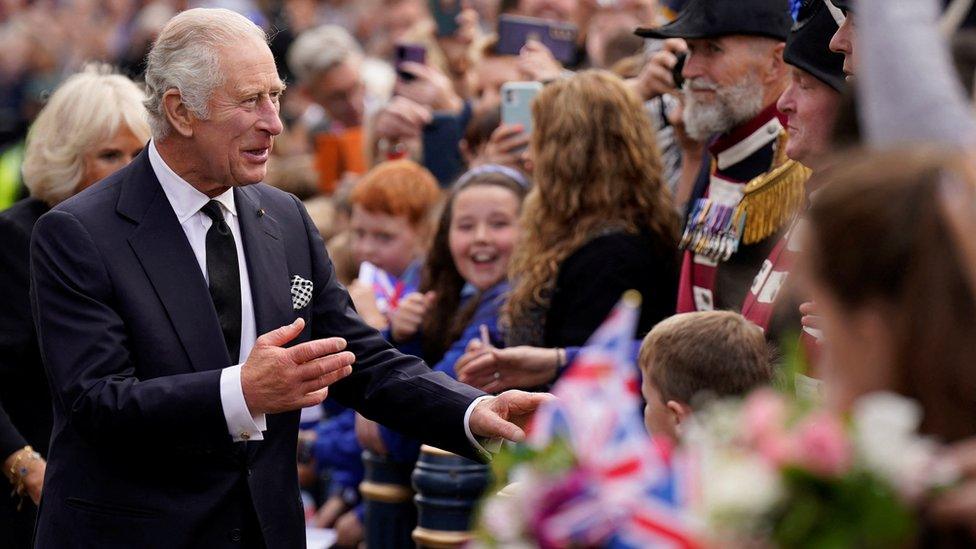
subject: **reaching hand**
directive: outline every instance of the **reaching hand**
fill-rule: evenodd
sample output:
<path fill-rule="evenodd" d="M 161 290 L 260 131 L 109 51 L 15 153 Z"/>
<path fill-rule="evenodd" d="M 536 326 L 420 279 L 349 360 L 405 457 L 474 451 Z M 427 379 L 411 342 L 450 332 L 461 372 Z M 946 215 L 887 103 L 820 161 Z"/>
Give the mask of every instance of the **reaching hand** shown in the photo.
<path fill-rule="evenodd" d="M 454 365 L 458 380 L 489 393 L 495 393 L 508 389 L 537 387 L 552 381 L 556 377 L 559 358 L 558 349 L 550 349 L 522 346 L 500 349 L 492 347 L 484 348 L 478 340 L 472 340 L 465 353 Z"/>
<path fill-rule="evenodd" d="M 518 169 L 521 168 L 524 152 L 530 141 L 530 136 L 525 132 L 521 124 L 502 124 L 493 131 L 484 149 L 476 163 L 483 164 L 499 164 Z"/>
<path fill-rule="evenodd" d="M 554 396 L 546 393 L 531 393 L 520 391 L 507 391 L 497 396 L 483 400 L 476 405 L 469 419 L 469 427 L 473 435 L 480 437 L 493 438 L 502 438 L 515 442 L 521 442 L 526 438 L 524 429 L 535 412 L 542 404 L 555 398 Z"/>
<path fill-rule="evenodd" d="M 397 141 L 421 137 L 424 126 L 432 121 L 432 113 L 430 109 L 402 96 L 394 96 L 389 103 L 378 111 L 374 119 L 374 130 L 376 137 Z"/>
<path fill-rule="evenodd" d="M 341 338 L 318 339 L 287 348 L 282 347 L 300 334 L 305 326 L 305 321 L 299 317 L 292 324 L 278 328 L 259 337 L 241 370 L 241 385 L 247 407 L 252 414 L 275 413 L 299 409 L 320 404 L 327 397 L 328 386 L 351 374 L 355 356 L 350 352 L 344 352 L 346 341 Z"/>
<path fill-rule="evenodd" d="M 464 75 L 469 72 L 472 60 L 471 49 L 481 34 L 477 10 L 467 7 L 458 14 L 456 21 L 459 29 L 451 36 L 438 36 L 437 41 L 446 58 L 448 67 L 453 77 L 457 80 Z"/>
<path fill-rule="evenodd" d="M 388 327 L 389 322 L 385 315 L 378 308 L 374 291 L 369 285 L 361 282 L 357 279 L 352 282 L 348 288 L 348 292 L 359 315 L 366 323 L 375 329 L 382 330 Z"/>
<path fill-rule="evenodd" d="M 391 317 L 391 334 L 394 341 L 399 342 L 407 341 L 417 334 L 428 310 L 436 297 L 434 291 L 423 294 L 415 292 L 406 296 L 402 299 Z"/>
<path fill-rule="evenodd" d="M 338 518 L 348 510 L 349 506 L 345 503 L 340 495 L 337 494 L 332 496 L 320 507 L 312 521 L 314 526 L 320 528 L 333 528 Z"/>
<path fill-rule="evenodd" d="M 678 91 L 674 82 L 673 71 L 678 62 L 678 55 L 688 51 L 687 44 L 682 38 L 665 39 L 662 49 L 653 55 L 637 77 L 628 81 L 645 101 L 667 93 L 674 93 Z"/>
<path fill-rule="evenodd" d="M 336 547 L 358 547 L 361 542 L 365 540 L 364 527 L 355 510 L 350 510 L 338 518 L 335 523 L 336 543 Z"/>
<path fill-rule="evenodd" d="M 808 328 L 819 332 L 822 328 L 821 322 L 821 318 L 817 313 L 817 308 L 815 302 L 803 302 L 799 307 L 799 310 L 802 316 L 801 319 L 801 325 L 806 329 Z"/>
<path fill-rule="evenodd" d="M 440 111 L 458 113 L 463 109 L 463 102 L 456 92 L 450 79 L 434 67 L 414 62 L 403 62 L 397 69 L 410 74 L 415 78 L 411 80 L 398 79 L 395 88 L 396 94 L 434 111 Z"/>
<path fill-rule="evenodd" d="M 388 451 L 380 434 L 380 427 L 378 423 L 368 419 L 357 413 L 355 416 L 355 432 L 359 443 L 362 448 L 369 450 L 378 455 L 386 455 Z"/>
<path fill-rule="evenodd" d="M 556 79 L 562 74 L 563 68 L 559 61 L 555 59 L 549 48 L 539 41 L 529 39 L 519 52 L 518 68 L 527 79 L 544 82 Z"/>

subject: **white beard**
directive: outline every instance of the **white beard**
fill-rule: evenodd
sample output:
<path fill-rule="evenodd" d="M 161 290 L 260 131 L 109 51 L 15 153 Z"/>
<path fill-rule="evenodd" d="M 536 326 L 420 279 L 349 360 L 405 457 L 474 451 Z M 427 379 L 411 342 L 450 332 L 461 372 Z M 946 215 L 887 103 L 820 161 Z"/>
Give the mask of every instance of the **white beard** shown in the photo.
<path fill-rule="evenodd" d="M 738 125 L 755 117 L 762 109 L 763 88 L 756 78 L 750 75 L 739 83 L 722 88 L 701 79 L 684 82 L 683 93 L 685 102 L 683 118 L 686 131 L 691 138 L 697 141 L 703 141 L 713 134 L 726 132 Z M 699 102 L 691 91 L 692 87 L 716 90 L 714 100 L 709 102 Z"/>

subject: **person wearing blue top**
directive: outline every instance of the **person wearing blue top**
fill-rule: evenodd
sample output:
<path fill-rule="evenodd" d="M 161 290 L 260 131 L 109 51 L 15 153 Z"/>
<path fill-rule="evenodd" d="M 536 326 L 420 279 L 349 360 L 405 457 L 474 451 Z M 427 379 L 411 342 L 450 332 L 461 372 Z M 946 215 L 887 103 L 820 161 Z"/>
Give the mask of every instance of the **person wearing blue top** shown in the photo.
<path fill-rule="evenodd" d="M 454 368 L 457 361 L 464 353 L 471 340 L 483 342 L 487 339 L 488 344 L 501 345 L 504 340 L 498 320 L 508 287 L 507 281 L 502 280 L 484 292 L 480 292 L 472 286 L 466 285 L 462 293 L 462 310 L 468 306 L 470 301 L 477 302 L 470 320 L 459 337 L 453 342 L 436 364 L 432 366 L 432 370 L 444 372 L 452 377 L 456 377 Z M 390 428 L 380 426 L 379 433 L 388 456 L 391 460 L 399 462 L 413 462 L 419 454 L 420 443 L 417 439 L 409 438 Z"/>
<path fill-rule="evenodd" d="M 427 260 L 421 288 L 425 291 L 404 298 L 405 303 L 413 298 L 426 303 L 419 318 L 396 315 L 391 319 L 392 330 L 402 341 L 406 335 L 420 348 L 423 357 L 438 370 L 454 377 L 455 364 L 469 346 L 475 344 L 501 345 L 503 339 L 499 319 L 508 289 L 507 276 L 509 260 L 518 237 L 518 220 L 522 200 L 528 191 L 528 182 L 520 172 L 500 165 L 485 165 L 469 171 L 456 182 L 441 217 Z M 366 447 L 399 462 L 413 462 L 418 455 L 419 442 L 381 425 L 375 435 L 365 442 Z"/>

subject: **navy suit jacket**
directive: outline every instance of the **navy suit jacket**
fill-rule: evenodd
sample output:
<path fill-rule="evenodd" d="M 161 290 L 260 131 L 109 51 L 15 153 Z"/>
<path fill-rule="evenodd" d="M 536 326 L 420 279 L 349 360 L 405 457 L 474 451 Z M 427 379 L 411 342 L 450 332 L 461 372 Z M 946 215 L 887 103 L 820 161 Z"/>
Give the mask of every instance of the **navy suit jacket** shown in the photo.
<path fill-rule="evenodd" d="M 42 354 L 54 400 L 54 428 L 36 536 L 39 547 L 172 547 L 233 545 L 234 533 L 246 519 L 239 488 L 246 483 L 267 547 L 304 547 L 304 526 L 296 473 L 298 412 L 268 415 L 264 441 L 233 444 L 222 411 L 219 386 L 221 369 L 231 364 L 203 274 L 144 151 L 127 167 L 53 209 L 38 221 L 31 242 L 32 304 Z M 429 370 L 421 360 L 401 354 L 359 319 L 344 288 L 337 283 L 322 241 L 301 203 L 293 196 L 260 183 L 234 190 L 251 286 L 258 336 L 303 316 L 307 327 L 294 343 L 330 336 L 342 336 L 357 358 L 352 375 L 330 387 L 329 397 L 375 420 L 455 453 L 475 455 L 463 431 L 463 416 L 470 403 L 483 393 Z M 305 308 L 293 310 L 289 284 L 293 274 L 314 282 L 314 297 Z"/>

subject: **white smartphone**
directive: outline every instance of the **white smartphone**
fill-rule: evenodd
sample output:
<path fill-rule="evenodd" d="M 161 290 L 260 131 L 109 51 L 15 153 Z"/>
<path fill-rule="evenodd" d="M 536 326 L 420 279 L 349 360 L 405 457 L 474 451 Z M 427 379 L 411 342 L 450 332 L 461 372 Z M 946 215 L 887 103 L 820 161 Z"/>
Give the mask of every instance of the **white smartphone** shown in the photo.
<path fill-rule="evenodd" d="M 501 89 L 502 102 L 501 107 L 501 120 L 503 124 L 522 124 L 525 134 L 530 134 L 532 130 L 532 120 L 531 103 L 544 86 L 538 82 L 530 82 L 506 82 Z"/>

